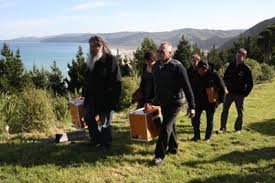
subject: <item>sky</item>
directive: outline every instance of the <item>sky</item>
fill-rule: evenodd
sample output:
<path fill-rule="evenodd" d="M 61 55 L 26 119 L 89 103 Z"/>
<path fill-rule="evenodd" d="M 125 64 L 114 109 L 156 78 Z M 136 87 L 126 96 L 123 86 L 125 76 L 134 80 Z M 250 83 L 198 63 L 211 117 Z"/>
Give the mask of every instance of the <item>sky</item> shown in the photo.
<path fill-rule="evenodd" d="M 107 33 L 125 31 L 146 31 L 150 32 L 161 31 L 168 31 L 176 29 L 189 28 L 226 30 L 235 29 L 247 29 L 264 20 L 275 16 L 275 0 L 0 0 L 0 40 L 22 37 L 55 35 L 69 33 Z"/>

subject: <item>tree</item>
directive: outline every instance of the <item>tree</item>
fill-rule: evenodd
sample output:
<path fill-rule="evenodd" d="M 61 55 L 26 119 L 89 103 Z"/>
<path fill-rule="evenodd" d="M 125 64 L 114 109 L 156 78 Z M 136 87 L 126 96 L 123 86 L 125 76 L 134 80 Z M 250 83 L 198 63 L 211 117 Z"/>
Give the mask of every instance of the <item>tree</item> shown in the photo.
<path fill-rule="evenodd" d="M 215 45 L 213 45 L 212 49 L 208 52 L 207 59 L 211 64 L 213 68 L 214 69 L 218 71 L 221 69 L 222 69 L 223 65 L 225 64 L 221 58 L 220 55 L 221 57 L 220 51 L 219 53 L 218 49 L 215 48 Z"/>
<path fill-rule="evenodd" d="M 144 54 L 149 51 L 155 51 L 157 50 L 157 46 L 152 39 L 148 38 L 144 38 L 143 42 L 142 43 L 140 48 L 139 48 L 133 53 L 134 57 L 134 66 L 137 71 L 139 75 L 141 75 L 145 64 L 144 59 Z"/>
<path fill-rule="evenodd" d="M 264 62 L 270 64 L 270 63 L 272 56 L 273 49 L 275 49 L 275 25 L 274 25 L 267 28 L 260 33 L 257 39 L 257 43 L 263 52 L 264 54 Z"/>
<path fill-rule="evenodd" d="M 45 89 L 49 87 L 49 82 L 48 75 L 49 77 L 49 72 L 44 69 L 43 67 L 39 69 L 34 63 L 32 70 L 29 71 L 29 74 L 32 82 L 37 89 Z"/>
<path fill-rule="evenodd" d="M 197 45 L 198 44 L 194 44 L 193 46 L 192 44 L 192 48 L 191 51 L 192 49 L 191 55 L 196 54 L 200 55 L 201 59 L 202 60 L 206 59 L 204 51 L 200 49 Z"/>
<path fill-rule="evenodd" d="M 174 54 L 173 58 L 174 58 L 180 61 L 186 68 L 190 66 L 191 54 L 191 47 L 188 42 L 189 41 L 185 40 L 184 35 L 182 35 L 181 40 L 180 39 L 178 46 L 177 44 L 177 49 Z"/>
<path fill-rule="evenodd" d="M 59 69 L 56 63 L 56 61 L 54 61 L 52 66 L 51 67 L 51 72 L 49 74 L 49 88 L 53 90 L 54 93 L 60 95 L 64 95 L 65 93 L 65 84 L 61 70 Z"/>
<path fill-rule="evenodd" d="M 70 64 L 67 65 L 69 69 L 68 73 L 69 79 L 67 77 L 65 80 L 68 86 L 68 90 L 71 92 L 76 93 L 74 92 L 80 93 L 80 91 L 82 88 L 84 84 L 84 81 L 87 67 L 86 66 L 84 55 L 83 51 L 81 46 L 79 46 L 78 51 L 76 55 L 76 60 L 74 59 L 73 58 L 71 66 Z"/>
<path fill-rule="evenodd" d="M 22 91 L 22 90 L 26 84 L 25 77 L 25 70 L 21 59 L 20 52 L 21 51 L 17 50 L 15 56 L 6 43 L 3 44 L 3 49 L 1 50 L 1 54 L 3 58 L 0 61 L 0 89 L 1 91 L 14 93 Z"/>

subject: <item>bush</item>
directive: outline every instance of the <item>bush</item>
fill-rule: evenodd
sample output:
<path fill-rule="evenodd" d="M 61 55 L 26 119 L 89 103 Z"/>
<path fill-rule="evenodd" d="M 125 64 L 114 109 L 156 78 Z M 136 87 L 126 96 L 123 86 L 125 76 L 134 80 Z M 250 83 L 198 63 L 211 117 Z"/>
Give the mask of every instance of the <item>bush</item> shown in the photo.
<path fill-rule="evenodd" d="M 132 95 L 138 87 L 138 82 L 133 78 L 135 77 L 123 77 L 122 80 L 122 92 L 121 94 L 119 106 L 119 110 L 123 110 L 130 107 L 132 105 L 131 102 Z"/>
<path fill-rule="evenodd" d="M 23 132 L 45 132 L 49 131 L 50 127 L 53 127 L 55 123 L 55 115 L 53 111 L 52 99 L 51 98 L 47 91 L 39 89 L 35 89 L 27 88 L 19 95 L 18 100 L 17 114 L 16 117 L 11 120 L 8 124 L 10 128 L 10 132 L 12 133 Z"/>
<path fill-rule="evenodd" d="M 250 58 L 246 59 L 245 63 L 248 64 L 251 69 L 252 73 L 253 80 L 255 83 L 259 83 L 261 80 L 262 73 L 261 66 L 256 60 L 252 59 L 248 59 Z"/>
<path fill-rule="evenodd" d="M 261 69 L 262 73 L 261 77 L 261 81 L 271 81 L 272 77 L 273 79 L 274 72 L 273 68 L 265 63 L 261 64 Z"/>
<path fill-rule="evenodd" d="M 57 96 L 52 99 L 54 99 L 53 102 L 54 113 L 56 117 L 56 118 L 58 121 L 63 120 L 67 118 L 69 113 L 68 110 L 68 101 L 65 97 Z"/>
<path fill-rule="evenodd" d="M 6 131 L 5 127 L 14 119 L 17 113 L 17 97 L 14 95 L 10 95 L 2 93 L 0 95 L 0 133 L 2 133 L 6 132 Z"/>

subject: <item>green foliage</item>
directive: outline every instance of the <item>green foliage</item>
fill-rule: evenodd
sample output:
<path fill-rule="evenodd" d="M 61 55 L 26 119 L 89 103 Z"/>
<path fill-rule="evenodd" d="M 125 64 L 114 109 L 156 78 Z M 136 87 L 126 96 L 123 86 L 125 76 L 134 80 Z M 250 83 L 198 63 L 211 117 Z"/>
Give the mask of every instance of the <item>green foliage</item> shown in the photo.
<path fill-rule="evenodd" d="M 223 67 L 224 63 L 222 59 L 221 60 L 219 52 L 215 47 L 215 45 L 214 45 L 207 55 L 207 59 L 209 62 L 210 64 L 211 62 L 214 67 L 213 69 L 217 70 L 218 71 Z"/>
<path fill-rule="evenodd" d="M 196 54 L 200 55 L 201 59 L 202 60 L 206 59 L 204 51 L 200 49 L 197 45 L 198 44 L 194 44 L 193 46 L 192 44 L 192 50 L 191 55 Z"/>
<path fill-rule="evenodd" d="M 49 72 L 43 68 L 43 67 L 39 69 L 36 65 L 33 65 L 32 71 L 31 69 L 29 72 L 29 77 L 30 77 L 32 82 L 37 89 L 44 89 L 48 88 L 50 84 L 49 83 Z"/>
<path fill-rule="evenodd" d="M 51 73 L 50 71 L 48 78 L 49 76 L 49 88 L 53 91 L 55 95 L 64 95 L 66 91 L 65 84 L 61 70 L 59 69 L 55 61 L 54 61 L 52 66 L 51 67 Z"/>
<path fill-rule="evenodd" d="M 16 93 L 22 91 L 26 84 L 25 72 L 23 64 L 21 59 L 20 52 L 21 51 L 17 50 L 15 56 L 6 43 L 4 43 L 1 51 L 2 59 L 0 59 L 0 90 L 3 92 L 9 92 Z"/>
<path fill-rule="evenodd" d="M 69 117 L 68 100 L 68 99 L 62 96 L 55 96 L 53 99 L 53 111 L 55 115 L 55 116 L 59 123 L 61 123 Z"/>
<path fill-rule="evenodd" d="M 262 80 L 260 81 L 271 81 L 272 77 L 273 79 L 274 73 L 274 69 L 270 66 L 265 63 L 263 63 L 262 65 L 261 63 L 261 68 L 262 74 L 260 79 Z"/>
<path fill-rule="evenodd" d="M 0 96 L 0 133 L 2 132 L 6 132 L 6 131 L 5 127 L 12 121 L 17 114 L 17 104 L 18 98 L 14 95 L 10 95 L 3 93 L 1 93 Z"/>
<path fill-rule="evenodd" d="M 155 51 L 157 50 L 157 46 L 152 39 L 148 38 L 144 38 L 143 42 L 142 43 L 140 48 L 139 48 L 133 53 L 134 57 L 134 67 L 137 71 L 139 75 L 141 75 L 145 64 L 144 57 L 145 53 L 149 51 Z"/>
<path fill-rule="evenodd" d="M 250 59 L 249 58 L 245 60 L 245 62 L 251 69 L 253 79 L 255 83 L 259 83 L 261 79 L 262 73 L 261 66 L 256 60 Z"/>
<path fill-rule="evenodd" d="M 122 79 L 122 88 L 121 97 L 119 105 L 119 110 L 123 110 L 130 107 L 132 105 L 131 102 L 132 95 L 137 88 L 138 88 L 138 84 L 134 77 L 125 77 L 123 78 Z"/>
<path fill-rule="evenodd" d="M 177 49 L 174 54 L 173 58 L 178 60 L 182 63 L 184 67 L 188 68 L 189 67 L 191 63 L 190 64 L 191 58 L 191 47 L 189 43 L 184 37 L 184 35 L 182 35 L 181 40 L 180 39 L 178 46 L 177 44 Z"/>
<path fill-rule="evenodd" d="M 69 69 L 68 74 L 69 78 L 66 78 L 65 80 L 68 86 L 68 89 L 69 91 L 74 93 L 75 92 L 80 93 L 80 91 L 82 88 L 84 84 L 84 80 L 86 72 L 87 67 L 86 66 L 85 60 L 81 46 L 79 46 L 78 51 L 76 55 L 76 62 L 73 58 L 71 65 L 69 63 L 68 66 Z"/>
<path fill-rule="evenodd" d="M 268 27 L 259 34 L 257 38 L 257 43 L 261 50 L 264 54 L 264 62 L 268 64 L 270 64 L 270 63 L 272 56 L 272 52 L 274 51 L 275 47 L 275 25 L 273 25 Z"/>
<path fill-rule="evenodd" d="M 52 127 L 54 127 L 55 123 L 55 115 L 53 111 L 52 100 L 50 96 L 46 90 L 26 88 L 20 95 L 17 100 L 17 105 L 16 109 L 17 113 L 15 117 L 10 121 L 8 123 L 11 133 L 26 132 L 46 132 Z"/>

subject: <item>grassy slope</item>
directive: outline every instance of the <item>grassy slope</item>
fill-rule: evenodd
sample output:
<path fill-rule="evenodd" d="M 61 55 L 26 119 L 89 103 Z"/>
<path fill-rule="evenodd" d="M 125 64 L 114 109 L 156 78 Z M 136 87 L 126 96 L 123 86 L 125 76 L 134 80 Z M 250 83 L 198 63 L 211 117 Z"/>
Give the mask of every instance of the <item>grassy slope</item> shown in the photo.
<path fill-rule="evenodd" d="M 190 120 L 185 117 L 183 112 L 178 118 L 177 127 L 179 146 L 179 151 L 178 155 L 170 155 L 165 158 L 165 163 L 157 167 L 152 167 L 147 163 L 152 159 L 155 146 L 155 141 L 148 143 L 139 143 L 130 141 L 129 132 L 129 123 L 125 114 L 117 114 L 114 123 L 114 141 L 112 151 L 108 153 L 103 153 L 83 142 L 66 145 L 67 144 L 49 144 L 41 143 L 29 140 L 14 139 L 7 143 L 0 143 L 0 182 L 118 182 L 274 182 L 275 178 L 275 118 L 274 114 L 275 102 L 275 81 L 271 84 L 259 85 L 255 87 L 252 93 L 245 101 L 245 118 L 244 129 L 240 135 L 233 133 L 233 124 L 236 115 L 236 111 L 233 105 L 231 109 L 228 124 L 229 133 L 220 135 L 215 135 L 210 143 L 200 142 L 191 142 L 190 139 L 193 135 Z M 215 131 L 219 128 L 220 113 L 221 107 L 219 107 L 215 117 Z M 203 118 L 202 133 L 205 129 L 205 118 Z"/>

